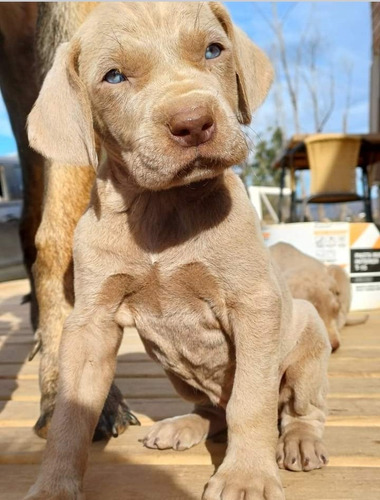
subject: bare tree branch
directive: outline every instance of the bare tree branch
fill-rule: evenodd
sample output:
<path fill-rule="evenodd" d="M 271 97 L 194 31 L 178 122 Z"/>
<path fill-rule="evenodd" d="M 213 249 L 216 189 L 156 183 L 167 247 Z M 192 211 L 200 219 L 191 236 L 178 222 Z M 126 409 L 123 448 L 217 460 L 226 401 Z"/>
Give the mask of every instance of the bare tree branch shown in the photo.
<path fill-rule="evenodd" d="M 325 88 L 320 79 L 321 71 L 317 69 L 317 64 L 323 49 L 321 36 L 319 31 L 315 31 L 312 36 L 305 45 L 307 54 L 308 61 L 307 69 L 303 74 L 303 80 L 309 92 L 312 105 L 314 125 L 314 130 L 321 133 L 333 111 L 335 104 L 335 78 L 332 70 L 330 71 L 329 82 L 329 87 L 328 98 Z M 327 98 L 327 106 L 323 105 Z"/>
<path fill-rule="evenodd" d="M 335 105 L 335 79 L 334 74 L 332 69 L 331 68 L 330 77 L 330 87 L 329 104 L 320 122 L 317 132 L 322 132 L 323 129 L 331 115 L 334 109 Z"/>
<path fill-rule="evenodd" d="M 300 132 L 299 112 L 298 105 L 298 95 L 291 77 L 291 73 L 289 68 L 288 57 L 283 32 L 283 26 L 279 20 L 277 7 L 276 3 L 272 3 L 273 27 L 274 32 L 277 38 L 280 59 L 282 66 L 289 95 L 293 113 L 294 126 L 296 134 Z M 298 69 L 296 66 L 294 76 L 298 79 L 297 71 L 298 73 Z"/>
<path fill-rule="evenodd" d="M 352 103 L 352 99 L 351 95 L 352 89 L 353 61 L 344 61 L 343 66 L 343 71 L 346 75 L 347 79 L 345 106 L 343 111 L 342 120 L 342 129 L 343 133 L 347 133 L 348 125 L 348 117 L 349 113 Z"/>

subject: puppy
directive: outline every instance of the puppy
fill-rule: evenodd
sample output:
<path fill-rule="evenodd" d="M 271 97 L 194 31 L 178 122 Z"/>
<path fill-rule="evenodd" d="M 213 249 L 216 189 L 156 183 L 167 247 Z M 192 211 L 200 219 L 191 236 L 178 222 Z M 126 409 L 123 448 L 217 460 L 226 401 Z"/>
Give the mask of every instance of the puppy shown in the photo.
<path fill-rule="evenodd" d="M 274 268 L 261 236 L 260 224 L 239 178 L 228 168 L 242 161 L 249 151 L 239 124 L 249 124 L 252 112 L 266 96 L 273 74 L 266 56 L 233 24 L 223 6 L 216 3 L 120 3 L 100 5 L 92 12 L 70 43 L 61 46 L 28 121 L 31 145 L 53 161 L 79 165 L 90 163 L 98 171 L 89 206 L 76 228 L 74 241 L 75 307 L 65 324 L 60 350 L 60 373 L 58 394 L 40 475 L 26 499 L 83 499 L 82 482 L 92 435 L 112 380 L 123 327 L 135 325 L 150 356 L 162 364 L 178 393 L 196 404 L 193 413 L 154 424 L 144 440 L 145 447 L 185 449 L 228 427 L 228 447 L 225 459 L 205 489 L 203 500 L 235 499 L 284 500 L 277 466 L 299 471 L 320 468 L 328 461 L 322 438 L 326 413 L 327 365 L 330 349 L 326 330 L 312 304 L 292 297 Z M 105 153 L 98 163 L 94 130 L 101 139 Z"/>
<path fill-rule="evenodd" d="M 368 313 L 354 318 L 348 316 L 350 310 L 352 297 L 350 279 L 346 272 L 339 266 L 335 265 L 331 265 L 327 267 L 328 273 L 335 281 L 336 286 L 335 290 L 339 303 L 339 312 L 337 322 L 339 332 L 344 326 L 351 326 L 365 323 L 369 317 Z"/>
<path fill-rule="evenodd" d="M 293 297 L 308 300 L 314 305 L 325 324 L 328 332 L 332 349 L 336 350 L 340 345 L 340 332 L 344 325 L 364 323 L 368 319 L 368 315 L 353 319 L 348 318 L 351 302 L 351 292 L 349 276 L 340 266 L 334 265 L 326 266 L 318 260 L 301 252 L 293 246 L 287 243 L 280 242 L 270 247 L 270 252 L 272 256 L 289 287 Z"/>

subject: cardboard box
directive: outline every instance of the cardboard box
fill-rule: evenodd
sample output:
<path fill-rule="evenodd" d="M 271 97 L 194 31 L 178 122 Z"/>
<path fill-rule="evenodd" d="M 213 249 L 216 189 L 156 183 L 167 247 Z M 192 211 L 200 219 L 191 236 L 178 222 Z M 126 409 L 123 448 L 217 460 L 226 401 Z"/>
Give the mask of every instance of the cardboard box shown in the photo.
<path fill-rule="evenodd" d="M 290 243 L 303 252 L 320 260 L 326 264 L 337 264 L 343 267 L 350 276 L 353 296 L 351 310 L 380 309 L 380 234 L 374 223 L 354 223 L 342 222 L 320 223 L 304 223 L 276 224 L 263 227 L 263 234 L 265 242 L 268 246 L 281 241 Z"/>

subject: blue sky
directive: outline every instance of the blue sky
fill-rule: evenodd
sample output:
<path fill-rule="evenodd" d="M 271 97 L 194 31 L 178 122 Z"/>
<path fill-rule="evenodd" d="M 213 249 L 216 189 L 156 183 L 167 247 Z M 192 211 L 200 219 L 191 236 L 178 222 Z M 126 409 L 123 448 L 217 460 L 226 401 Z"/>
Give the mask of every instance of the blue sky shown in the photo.
<path fill-rule="evenodd" d="M 370 7 L 368 2 L 304 2 L 279 2 L 277 6 L 280 19 L 285 16 L 284 29 L 285 41 L 290 54 L 298 44 L 302 32 L 307 24 L 309 31 L 317 29 L 323 42 L 317 68 L 319 81 L 318 85 L 321 99 L 328 94 L 328 75 L 333 67 L 335 83 L 335 106 L 334 111 L 324 130 L 327 132 L 342 131 L 342 112 L 346 95 L 347 79 L 344 69 L 348 65 L 352 65 L 352 103 L 349 115 L 348 132 L 368 132 L 369 112 L 369 79 L 371 59 L 371 40 Z M 268 2 L 225 2 L 233 19 L 256 43 L 269 53 L 273 53 L 274 35 L 268 23 L 272 17 L 272 4 Z M 258 134 L 264 134 L 266 129 L 276 123 L 277 115 L 275 104 L 275 91 L 272 90 L 266 102 L 256 114 L 252 128 Z M 16 148 L 3 101 L 0 98 L 0 155 L 15 152 Z M 300 109 L 301 127 L 303 132 L 313 132 L 313 125 L 310 100 L 305 86 L 300 87 Z M 290 136 L 294 131 L 287 94 L 283 90 L 283 121 L 286 125 L 286 133 Z M 284 83 L 279 73 L 277 88 L 284 90 Z"/>
<path fill-rule="evenodd" d="M 332 67 L 335 83 L 335 109 L 324 130 L 328 132 L 342 132 L 342 111 L 345 105 L 347 82 L 347 74 L 345 70 L 348 64 L 352 66 L 352 81 L 351 104 L 348 122 L 348 132 L 367 132 L 369 123 L 369 83 L 371 59 L 371 27 L 370 4 L 366 2 L 279 2 L 277 5 L 279 18 L 284 18 L 284 36 L 287 48 L 290 55 L 294 52 L 300 40 L 302 32 L 307 25 L 309 32 L 318 30 L 322 42 L 321 51 L 317 66 L 321 98 L 328 95 L 330 71 Z M 235 22 L 260 46 L 269 54 L 274 53 L 272 48 L 275 37 L 268 23 L 272 20 L 272 2 L 228 2 L 227 5 Z M 260 132 L 275 121 L 276 110 L 274 104 L 274 88 L 271 92 L 262 107 L 257 113 L 253 124 L 254 130 Z M 310 99 L 306 87 L 300 83 L 300 117 L 302 132 L 314 132 Z M 287 136 L 294 132 L 288 96 L 283 92 Z M 281 78 L 281 74 L 277 74 L 277 78 L 284 88 L 284 82 Z"/>

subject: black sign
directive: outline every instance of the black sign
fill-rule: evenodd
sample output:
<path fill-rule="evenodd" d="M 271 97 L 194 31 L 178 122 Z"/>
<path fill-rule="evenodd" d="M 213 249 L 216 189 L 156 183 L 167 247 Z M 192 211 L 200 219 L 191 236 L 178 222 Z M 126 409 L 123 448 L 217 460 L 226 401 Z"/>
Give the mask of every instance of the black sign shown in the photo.
<path fill-rule="evenodd" d="M 351 273 L 361 273 L 365 272 L 372 273 L 380 272 L 380 249 L 351 249 Z"/>

